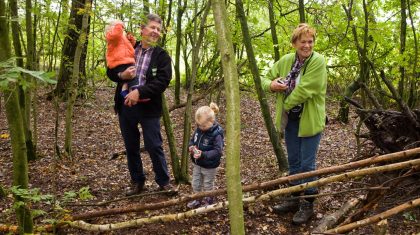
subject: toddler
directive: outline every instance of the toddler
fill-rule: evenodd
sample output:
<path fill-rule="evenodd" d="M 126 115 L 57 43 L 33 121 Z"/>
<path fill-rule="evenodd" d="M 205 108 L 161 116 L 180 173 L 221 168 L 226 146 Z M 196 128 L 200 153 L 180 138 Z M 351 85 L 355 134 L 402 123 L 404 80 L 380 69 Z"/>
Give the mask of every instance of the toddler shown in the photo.
<path fill-rule="evenodd" d="M 119 20 L 114 20 L 109 23 L 105 29 L 107 46 L 106 59 L 108 68 L 116 71 L 117 73 L 125 71 L 127 68 L 135 65 L 135 60 L 134 56 L 135 52 L 134 47 L 136 40 L 132 34 L 128 33 L 126 34 L 124 30 L 124 23 Z M 122 88 L 121 95 L 124 99 L 129 92 L 129 88 L 132 84 L 127 83 L 123 83 Z M 136 79 L 132 79 L 131 83 L 136 83 Z"/>
<path fill-rule="evenodd" d="M 217 123 L 215 116 L 219 110 L 218 106 L 214 103 L 211 103 L 210 106 L 203 106 L 198 109 L 195 114 L 195 120 L 197 127 L 193 134 L 189 144 L 189 150 L 191 159 L 193 163 L 193 167 L 192 186 L 195 193 L 203 191 L 209 191 L 213 190 L 215 177 L 217 172 L 217 168 L 220 164 L 220 160 L 223 152 L 224 138 L 223 128 Z M 209 197 L 205 197 L 201 202 L 197 200 L 192 201 L 187 204 L 187 208 L 196 208 L 202 205 L 208 205 L 213 203 L 213 198 Z"/>

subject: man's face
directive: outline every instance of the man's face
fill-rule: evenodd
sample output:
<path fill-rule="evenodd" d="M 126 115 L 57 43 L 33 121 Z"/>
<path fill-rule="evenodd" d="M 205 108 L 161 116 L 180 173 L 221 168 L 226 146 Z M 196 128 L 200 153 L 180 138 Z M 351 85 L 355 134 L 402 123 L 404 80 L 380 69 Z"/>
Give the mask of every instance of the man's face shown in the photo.
<path fill-rule="evenodd" d="M 142 28 L 141 31 L 142 39 L 143 43 L 145 43 L 150 46 L 155 46 L 160 38 L 161 32 L 161 24 L 157 22 L 153 21 L 149 21 L 147 25 Z"/>

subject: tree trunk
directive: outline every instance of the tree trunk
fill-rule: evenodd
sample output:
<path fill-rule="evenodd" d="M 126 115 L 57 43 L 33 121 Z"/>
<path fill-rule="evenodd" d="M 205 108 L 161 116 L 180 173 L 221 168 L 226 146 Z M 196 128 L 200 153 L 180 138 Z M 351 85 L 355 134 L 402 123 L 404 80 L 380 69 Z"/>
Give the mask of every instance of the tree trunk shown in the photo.
<path fill-rule="evenodd" d="M 87 31 L 89 24 L 89 17 L 91 6 L 90 0 L 86 0 L 84 10 L 82 21 L 82 25 L 80 34 L 75 52 L 73 66 L 73 70 L 71 78 L 69 85 L 68 94 L 69 94 L 68 99 L 66 111 L 65 132 L 65 150 L 66 154 L 70 157 L 72 156 L 72 129 L 73 109 L 75 101 L 77 97 L 77 90 L 80 73 L 79 67 L 81 63 L 81 59 L 84 48 L 86 44 L 87 36 Z"/>
<path fill-rule="evenodd" d="M 304 23 L 306 22 L 305 17 L 305 11 L 304 4 L 304 0 L 299 0 L 299 17 L 300 23 Z"/>
<path fill-rule="evenodd" d="M 406 100 L 403 98 L 407 96 L 404 95 L 405 76 L 405 66 L 400 64 L 406 64 L 405 63 L 406 60 L 404 55 L 406 44 L 407 21 L 407 13 L 406 15 L 407 8 L 407 4 L 406 0 L 401 0 L 400 3 L 400 10 L 401 14 L 400 23 L 400 45 L 399 52 L 401 57 L 402 55 L 402 60 L 399 64 L 400 78 L 398 85 L 398 92 L 400 97 L 404 100 Z"/>
<path fill-rule="evenodd" d="M 188 182 L 188 178 L 186 179 L 183 178 L 181 173 L 180 162 L 179 155 L 178 157 L 176 146 L 176 140 L 174 136 L 173 130 L 166 99 L 165 94 L 162 94 L 162 115 L 164 123 L 166 135 L 167 135 L 168 142 L 170 153 L 172 169 L 175 180 L 177 183 L 181 183 Z"/>
<path fill-rule="evenodd" d="M 356 91 L 360 89 L 361 86 L 358 84 L 362 83 L 366 84 L 369 79 L 369 72 L 370 74 L 369 65 L 367 58 L 368 36 L 368 15 L 366 2 L 363 0 L 364 18 L 365 19 L 363 43 L 363 48 L 360 44 L 358 37 L 355 23 L 350 23 L 354 40 L 355 46 L 357 50 L 358 54 L 360 70 L 357 79 L 350 84 L 346 89 L 344 95 L 340 104 L 339 114 L 338 118 L 341 122 L 346 123 L 348 122 L 348 117 L 349 109 L 348 105 L 344 100 L 345 97 L 351 98 Z M 347 16 L 348 22 L 354 22 L 352 14 L 353 0 L 351 0 L 347 9 L 343 4 L 344 10 Z"/>
<path fill-rule="evenodd" d="M 419 56 L 418 55 L 418 46 L 416 30 L 413 19 L 411 11 L 411 5 L 410 0 L 407 0 L 407 7 L 411 24 L 412 32 L 413 30 L 414 51 L 414 56 L 413 69 L 412 74 L 413 78 L 410 82 L 410 86 L 409 97 L 407 102 L 409 107 L 412 108 L 416 107 L 416 105 L 419 99 L 419 95 L 418 94 L 419 92 L 417 88 L 419 85 L 419 76 L 417 72 L 417 64 Z"/>
<path fill-rule="evenodd" d="M 204 28 L 207 17 L 210 7 L 210 0 L 205 8 L 204 12 L 201 19 L 200 26 L 198 34 L 198 38 L 196 40 L 197 30 L 197 25 L 195 22 L 194 29 L 192 56 L 192 73 L 187 94 L 187 104 L 185 108 L 184 117 L 184 124 L 182 153 L 181 166 L 182 177 L 189 179 L 188 168 L 189 157 L 188 146 L 190 138 L 191 128 L 192 99 L 192 96 L 194 91 L 195 81 L 197 77 L 198 68 L 199 64 L 199 54 L 201 46 L 204 36 Z M 198 9 L 197 1 L 195 4 L 195 13 L 197 13 Z"/>
<path fill-rule="evenodd" d="M 83 15 L 78 14 L 79 9 L 83 9 L 85 4 L 84 0 L 80 1 L 74 0 L 72 2 L 71 10 L 67 32 L 64 41 L 60 66 L 55 94 L 58 94 L 61 98 L 67 99 L 68 95 L 66 94 L 67 86 L 71 77 L 73 70 L 73 64 L 75 55 L 75 51 L 77 47 L 79 37 L 82 26 Z M 79 69 L 81 76 L 79 77 L 86 77 L 85 66 L 82 65 Z M 80 58 L 81 64 L 85 61 L 85 58 Z M 86 53 L 81 53 L 81 55 L 86 56 Z"/>
<path fill-rule="evenodd" d="M 186 8 L 187 1 L 185 0 L 184 1 L 182 5 L 182 0 L 178 0 L 177 20 L 176 27 L 176 41 L 175 62 L 175 67 L 174 65 L 175 73 L 175 105 L 179 105 L 180 103 L 180 91 L 181 85 L 180 66 L 180 55 L 181 51 L 182 31 L 182 16 Z"/>
<path fill-rule="evenodd" d="M 272 40 L 274 52 L 274 61 L 278 61 L 280 58 L 279 48 L 279 44 L 277 35 L 276 30 L 275 16 L 273 6 L 273 2 L 272 0 L 268 0 L 267 3 L 268 3 L 269 19 L 270 25 L 270 29 Z"/>
<path fill-rule="evenodd" d="M 224 0 L 214 0 L 212 3 L 218 41 L 218 46 L 220 51 L 222 63 L 224 78 L 226 101 L 227 106 L 226 129 L 226 176 L 228 191 L 230 227 L 231 234 L 240 235 L 245 234 L 243 210 L 241 179 L 240 174 L 240 108 L 239 85 L 236 62 L 235 60 L 231 33 L 229 27 L 229 20 L 227 16 L 226 7 Z"/>
<path fill-rule="evenodd" d="M 25 132 L 23 126 L 23 117 L 22 115 L 18 97 L 18 91 L 13 83 L 9 85 L 9 89 L 4 94 L 5 96 L 6 116 L 10 132 L 13 158 L 13 185 L 18 186 L 23 189 L 28 189 L 28 172 L 27 153 L 25 139 Z M 11 51 L 8 26 L 6 14 L 6 6 L 4 0 L 0 0 L 0 52 L 0 62 L 8 60 L 11 56 Z M 33 229 L 33 223 L 31 213 L 28 207 L 24 204 L 15 209 L 19 227 L 19 233 L 32 233 Z M 19 197 L 15 197 L 16 201 L 23 201 L 23 199 Z"/>
<path fill-rule="evenodd" d="M 280 142 L 280 138 L 275 126 L 271 117 L 270 110 L 265 93 L 263 90 L 259 73 L 249 33 L 248 26 L 243 8 L 242 0 L 236 0 L 236 7 L 237 13 L 241 26 L 243 37 L 244 44 L 246 48 L 249 65 L 253 78 L 263 116 L 265 125 L 267 129 L 270 139 L 274 151 L 276 156 L 279 169 L 281 173 L 286 172 L 288 168 L 287 159 Z"/>

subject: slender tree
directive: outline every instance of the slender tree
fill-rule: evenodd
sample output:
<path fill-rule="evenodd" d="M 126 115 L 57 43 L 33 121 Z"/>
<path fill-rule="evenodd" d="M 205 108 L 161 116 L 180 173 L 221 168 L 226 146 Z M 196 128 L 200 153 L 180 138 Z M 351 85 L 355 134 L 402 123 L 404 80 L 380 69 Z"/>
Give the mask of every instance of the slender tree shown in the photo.
<path fill-rule="evenodd" d="M 287 159 L 280 142 L 279 134 L 276 130 L 275 126 L 271 117 L 270 110 L 265 93 L 262 88 L 260 76 L 251 41 L 249 33 L 248 25 L 247 23 L 242 0 L 236 0 L 236 7 L 237 15 L 239 19 L 241 26 L 244 44 L 247 52 L 247 56 L 249 64 L 254 81 L 262 113 L 267 130 L 276 156 L 280 172 L 284 172 L 287 171 L 288 164 L 287 163 Z"/>
<path fill-rule="evenodd" d="M 68 92 L 69 93 L 66 111 L 65 131 L 65 151 L 70 158 L 72 155 L 72 129 L 73 109 L 75 101 L 77 97 L 77 90 L 79 78 L 81 73 L 79 69 L 81 63 L 81 59 L 84 48 L 86 44 L 89 22 L 89 16 L 91 9 L 91 5 L 90 0 L 86 0 L 83 15 L 82 22 L 82 26 L 75 53 L 73 65 L 73 69 L 69 87 Z"/>
<path fill-rule="evenodd" d="M 181 86 L 180 65 L 181 44 L 182 40 L 182 16 L 185 10 L 187 5 L 187 1 L 185 0 L 178 0 L 177 18 L 176 21 L 176 40 L 175 59 L 175 63 L 174 67 L 175 71 L 175 104 L 178 105 L 180 104 L 180 90 Z"/>
<path fill-rule="evenodd" d="M 27 153 L 25 139 L 25 133 L 23 125 L 23 117 L 19 103 L 18 92 L 16 83 L 10 83 L 8 89 L 4 92 L 4 96 L 6 109 L 6 116 L 10 132 L 13 158 L 13 185 L 18 186 L 23 189 L 28 189 L 28 172 Z M 3 62 L 7 60 L 11 57 L 11 49 L 9 36 L 8 19 L 6 15 L 6 6 L 4 0 L 0 0 L 0 62 Z M 27 206 L 25 204 L 23 198 L 16 196 L 15 198 L 17 202 L 15 211 L 19 226 L 19 234 L 28 233 L 32 233 L 33 229 L 33 223 L 31 213 Z M 0 71 L 1 73 L 5 71 Z"/>
<path fill-rule="evenodd" d="M 304 0 L 299 0 L 299 15 L 300 23 L 304 23 L 306 22 L 305 17 L 305 7 Z"/>
<path fill-rule="evenodd" d="M 240 170 L 240 111 L 239 82 L 237 69 L 234 53 L 231 33 L 229 27 L 229 21 L 227 16 L 226 7 L 224 0 L 213 0 L 212 5 L 216 28 L 218 43 L 218 47 L 220 51 L 222 61 L 227 108 L 226 139 L 226 175 L 229 205 L 229 215 L 231 228 L 231 234 L 240 235 L 245 234 L 243 210 L 242 193 Z"/>
<path fill-rule="evenodd" d="M 274 61 L 278 61 L 280 58 L 279 47 L 279 43 L 276 30 L 275 16 L 273 6 L 273 1 L 269 0 L 267 0 L 268 6 L 269 15 L 270 29 L 272 40 L 274 52 Z"/>
<path fill-rule="evenodd" d="M 204 12 L 201 18 L 200 26 L 197 39 L 197 26 L 195 23 L 194 29 L 193 38 L 192 60 L 191 64 L 192 68 L 192 72 L 188 90 L 187 95 L 187 103 L 184 114 L 184 126 L 183 143 L 181 165 L 181 171 L 184 178 L 188 178 L 188 154 L 188 145 L 190 137 L 191 129 L 191 124 L 192 102 L 192 97 L 194 90 L 195 83 L 197 76 L 198 69 L 199 63 L 199 56 L 200 50 L 204 36 L 204 30 L 205 24 L 210 7 L 210 1 L 207 2 Z M 197 1 L 195 1 L 195 11 L 198 11 Z"/>
<path fill-rule="evenodd" d="M 404 55 L 406 48 L 406 44 L 407 24 L 407 4 L 406 0 L 400 0 L 400 44 L 399 51 L 400 55 L 402 58 L 402 63 L 400 63 L 399 69 L 400 75 L 400 79 L 398 85 L 398 92 L 400 97 L 404 99 L 405 95 L 404 94 L 405 78 L 406 80 L 405 71 L 405 62 L 406 60 Z"/>

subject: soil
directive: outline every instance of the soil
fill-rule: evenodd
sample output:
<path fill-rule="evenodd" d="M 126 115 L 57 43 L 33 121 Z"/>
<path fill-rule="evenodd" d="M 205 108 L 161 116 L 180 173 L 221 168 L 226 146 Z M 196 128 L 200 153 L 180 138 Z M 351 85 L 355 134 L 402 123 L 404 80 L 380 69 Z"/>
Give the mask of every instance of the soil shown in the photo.
<path fill-rule="evenodd" d="M 124 145 L 120 134 L 117 116 L 113 113 L 113 87 L 104 86 L 95 90 L 88 100 L 78 100 L 74 110 L 73 127 L 73 158 L 62 155 L 59 159 L 54 152 L 55 140 L 55 110 L 53 101 L 47 101 L 46 93 L 39 92 L 36 99 L 38 104 L 37 145 L 39 159 L 29 162 L 29 188 L 39 188 L 41 193 L 55 195 L 56 203 L 68 212 L 76 214 L 107 208 L 115 208 L 162 201 L 173 198 L 165 195 L 153 195 L 112 203 L 106 207 L 65 205 L 63 196 L 73 192 L 77 192 L 84 187 L 89 187 L 89 192 L 93 197 L 87 200 L 73 199 L 72 204 L 89 203 L 96 203 L 122 197 L 130 184 L 125 155 L 120 155 L 112 159 L 113 154 L 124 152 Z M 241 176 L 243 184 L 262 182 L 280 177 L 277 164 L 261 114 L 258 101 L 253 94 L 242 92 L 241 97 Z M 291 225 L 292 213 L 280 216 L 273 213 L 270 207 L 279 202 L 278 198 L 267 202 L 259 202 L 246 207 L 244 211 L 245 227 L 247 234 L 308 234 L 323 217 L 336 210 L 349 199 L 367 192 L 360 191 L 320 197 L 315 203 L 316 214 L 309 223 L 299 226 Z M 354 135 L 358 119 L 354 112 L 350 115 L 350 122 L 346 124 L 338 122 L 334 119 L 338 112 L 338 103 L 329 97 L 327 110 L 330 121 L 323 134 L 317 158 L 317 167 L 321 168 L 346 163 L 350 161 L 378 154 L 378 150 L 369 142 L 363 142 L 359 154 Z M 108 232 L 89 232 L 71 228 L 62 228 L 57 231 L 62 234 L 230 234 L 228 209 L 212 212 L 173 222 L 159 222 L 128 229 L 124 229 Z M 3 100 L 0 107 L 0 184 L 7 189 L 12 186 L 12 158 L 10 141 Z M 415 234 L 420 232 L 420 209 L 416 209 L 388 218 L 389 234 Z M 96 224 L 113 223 L 163 214 L 168 214 L 188 211 L 187 206 L 183 204 L 160 210 L 109 216 L 91 219 L 86 222 Z M 384 199 L 376 210 L 371 212 L 372 215 L 391 208 L 408 200 L 420 197 L 419 188 L 414 184 L 418 188 L 400 188 Z M 9 193 L 6 197 L 0 198 L 0 224 L 16 224 L 12 207 L 14 197 Z M 184 107 L 171 111 L 171 118 L 180 153 L 183 134 L 183 123 Z M 320 188 L 322 193 L 340 192 L 352 188 L 361 187 L 362 179 L 357 179 L 352 182 L 331 184 Z M 45 203 L 34 203 L 31 208 L 44 210 L 48 213 L 35 219 L 36 225 L 43 225 L 43 220 L 53 218 L 59 214 L 59 210 Z M 147 176 L 147 192 L 153 192 L 157 190 L 148 154 L 143 151 L 142 158 Z M 63 152 L 65 107 L 62 103 L 59 109 L 58 145 Z M 215 188 L 225 188 L 225 156 L 218 171 Z M 225 100 L 221 99 L 219 103 L 220 110 L 218 121 L 225 127 L 226 107 Z M 192 193 L 191 185 L 179 185 L 179 195 L 187 195 Z M 374 232 L 371 226 L 355 230 L 350 234 L 370 234 Z M 164 139 L 164 148 L 171 171 L 169 152 L 164 128 L 162 124 L 162 135 Z M 194 112 L 199 106 L 208 104 L 208 100 L 202 100 L 193 106 Z M 169 89 L 166 93 L 171 106 L 173 94 Z M 225 200 L 225 196 L 218 196 L 217 201 Z"/>

